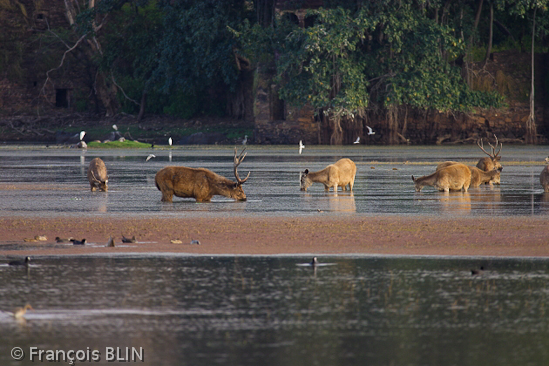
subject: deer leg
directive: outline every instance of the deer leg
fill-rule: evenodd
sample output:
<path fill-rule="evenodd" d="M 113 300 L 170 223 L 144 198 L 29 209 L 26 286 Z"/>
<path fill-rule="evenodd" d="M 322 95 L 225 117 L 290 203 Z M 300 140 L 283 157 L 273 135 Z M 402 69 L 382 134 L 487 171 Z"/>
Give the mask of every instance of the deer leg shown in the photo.
<path fill-rule="evenodd" d="M 164 202 L 172 202 L 173 200 L 173 192 L 166 192 L 162 191 L 162 197 L 161 201 Z"/>

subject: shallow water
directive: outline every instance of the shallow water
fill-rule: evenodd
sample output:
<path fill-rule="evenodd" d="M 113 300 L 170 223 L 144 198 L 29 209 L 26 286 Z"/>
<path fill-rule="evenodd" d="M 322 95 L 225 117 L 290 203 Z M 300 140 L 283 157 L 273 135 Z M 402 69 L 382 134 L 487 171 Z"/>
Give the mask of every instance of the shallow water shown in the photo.
<path fill-rule="evenodd" d="M 307 146 L 302 155 L 298 155 L 296 147 L 248 146 L 248 155 L 238 170 L 242 177 L 251 172 L 250 178 L 243 186 L 248 198 L 247 202 L 236 202 L 217 195 L 210 204 L 196 204 L 193 199 L 174 198 L 174 203 L 161 203 L 161 193 L 154 186 L 154 177 L 157 171 L 168 165 L 181 165 L 208 168 L 233 180 L 232 147 L 186 147 L 158 150 L 81 150 L 36 147 L 0 148 L 0 215 L 48 216 L 57 215 L 82 215 L 188 216 L 243 215 L 277 215 L 290 216 L 317 215 L 319 210 L 327 214 L 450 215 L 481 216 L 546 215 L 549 211 L 549 194 L 544 194 L 539 182 L 539 174 L 543 168 L 542 160 L 547 156 L 547 147 L 517 146 L 504 146 L 502 162 L 504 166 L 501 186 L 473 188 L 467 193 L 441 193 L 428 186 L 420 193 L 415 192 L 411 176 L 420 176 L 432 173 L 437 163 L 447 160 L 457 160 L 472 165 L 483 155 L 475 146 L 399 147 L 365 146 L 332 147 L 320 146 Z M 319 170 L 343 157 L 349 157 L 358 165 L 354 192 L 325 193 L 322 185 L 314 184 L 307 193 L 299 191 L 299 172 L 304 169 Z M 101 157 L 106 163 L 109 173 L 109 193 L 90 192 L 86 176 L 88 164 L 94 157 Z M 145 158 L 152 152 L 157 156 L 146 163 Z"/>
<path fill-rule="evenodd" d="M 30 302 L 35 310 L 26 312 L 26 321 L 17 321 L 7 312 L 0 313 L 0 365 L 35 365 L 29 358 L 30 347 L 46 350 L 98 350 L 101 362 L 77 363 L 105 365 L 122 363 L 106 362 L 107 347 L 142 347 L 146 365 L 392 365 L 546 365 L 549 358 L 549 299 L 547 262 L 528 259 L 435 259 L 384 257 L 319 257 L 319 262 L 335 264 L 314 268 L 295 265 L 310 261 L 310 257 L 190 257 L 167 255 L 151 255 L 138 257 L 37 258 L 29 270 L 0 265 L 0 309 L 4 310 Z M 21 347 L 26 354 L 22 362 L 14 361 L 9 354 L 13 347 Z M 470 269 L 483 265 L 487 270 L 482 276 L 472 276 Z"/>
<path fill-rule="evenodd" d="M 545 365 L 549 357 L 548 268 L 546 260 L 342 256 L 319 258 L 321 266 L 308 267 L 311 257 L 195 256 L 150 254 L 138 256 L 35 257 L 29 269 L 0 265 L 0 365 L 36 365 L 39 360 L 30 361 L 30 347 L 42 350 L 80 351 L 87 358 L 76 364 L 108 365 L 126 363 L 125 349 L 140 351 L 146 365 L 448 365 Z M 505 146 L 501 187 L 471 189 L 469 193 L 442 194 L 430 188 L 416 194 L 410 177 L 432 173 L 438 161 L 459 160 L 474 165 L 480 156 L 474 147 L 306 147 L 302 156 L 295 147 L 251 147 L 239 170 L 242 177 L 251 170 L 250 180 L 243 186 L 249 201 L 237 203 L 218 196 L 210 204 L 197 204 L 192 200 L 175 198 L 173 204 L 160 202 L 160 192 L 154 187 L 154 174 L 169 164 L 209 168 L 232 179 L 232 149 L 228 147 L 188 147 L 169 150 L 79 150 L 35 147 L 0 148 L 0 216 L 72 216 L 205 217 L 223 215 L 302 216 L 324 214 L 483 216 L 548 215 L 549 195 L 543 193 L 538 181 L 546 151 L 544 147 Z M 299 191 L 299 170 L 320 169 L 344 156 L 356 161 L 358 169 L 354 193 L 326 194 L 321 186 L 313 185 L 307 193 Z M 88 163 L 95 157 L 101 157 L 109 169 L 110 192 L 90 192 L 86 176 Z M 29 302 L 35 310 L 27 312 L 25 320 L 17 321 L 6 311 Z M 23 361 L 14 361 L 9 352 L 19 346 L 26 353 Z M 120 349 L 118 362 L 108 362 L 107 350 Z M 470 270 L 482 265 L 488 270 L 481 276 L 472 276 Z M 144 162 L 151 152 L 157 158 Z M 94 350 L 100 359 L 90 359 Z"/>

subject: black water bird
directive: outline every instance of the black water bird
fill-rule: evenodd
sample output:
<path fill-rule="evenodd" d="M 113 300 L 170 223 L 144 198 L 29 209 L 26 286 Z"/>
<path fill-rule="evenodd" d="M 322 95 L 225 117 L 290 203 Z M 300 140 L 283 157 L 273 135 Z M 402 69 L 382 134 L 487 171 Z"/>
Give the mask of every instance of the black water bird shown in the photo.
<path fill-rule="evenodd" d="M 72 242 L 70 241 L 74 239 L 72 237 L 70 238 L 64 238 L 56 237 L 55 240 L 58 243 L 67 243 Z"/>
<path fill-rule="evenodd" d="M 137 241 L 135 236 L 130 237 L 132 238 L 125 237 L 123 234 L 122 239 L 122 243 L 137 243 Z"/>
<path fill-rule="evenodd" d="M 86 239 L 82 239 L 81 241 L 74 239 L 69 240 L 74 244 L 72 245 L 85 245 L 86 241 Z"/>
<path fill-rule="evenodd" d="M 482 266 L 478 269 L 472 269 L 471 272 L 472 275 L 480 275 L 484 273 L 484 267 Z"/>
<path fill-rule="evenodd" d="M 8 264 L 8 265 L 13 266 L 28 266 L 30 261 L 30 257 L 28 256 L 26 257 L 25 257 L 24 261 L 10 261 Z"/>

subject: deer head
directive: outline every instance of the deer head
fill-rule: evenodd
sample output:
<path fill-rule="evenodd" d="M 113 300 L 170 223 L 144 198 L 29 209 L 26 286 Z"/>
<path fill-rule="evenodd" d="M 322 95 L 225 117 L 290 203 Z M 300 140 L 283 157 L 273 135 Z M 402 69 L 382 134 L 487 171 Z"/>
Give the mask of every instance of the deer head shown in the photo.
<path fill-rule="evenodd" d="M 488 155 L 492 163 L 492 166 L 488 166 L 484 165 L 484 167 L 479 166 L 480 162 L 476 165 L 483 170 L 487 171 L 491 170 L 495 168 L 500 170 L 504 169 L 503 168 L 500 162 L 499 162 L 501 158 L 500 154 L 502 149 L 502 143 L 499 143 L 497 137 L 494 133 L 495 142 L 495 146 L 488 141 L 488 143 L 491 148 L 492 152 L 490 153 L 484 149 L 482 139 L 477 141 L 477 145 L 484 153 Z M 499 145 L 499 149 L 496 153 L 496 148 L 498 148 L 498 143 Z"/>

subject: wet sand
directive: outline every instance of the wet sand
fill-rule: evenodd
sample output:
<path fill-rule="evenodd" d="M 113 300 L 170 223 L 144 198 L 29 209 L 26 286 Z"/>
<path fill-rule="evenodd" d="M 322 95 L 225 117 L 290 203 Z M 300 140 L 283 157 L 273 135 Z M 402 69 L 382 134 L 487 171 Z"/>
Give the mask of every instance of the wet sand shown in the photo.
<path fill-rule="evenodd" d="M 102 218 L 0 218 L 0 257 L 108 254 L 155 253 L 183 253 L 207 255 L 253 255 L 304 254 L 325 255 L 334 254 L 433 255 L 455 256 L 538 257 L 549 257 L 549 226 L 546 217 L 522 217 L 450 218 L 386 216 L 376 217 L 361 215 L 338 217 L 320 213 L 316 217 L 286 218 L 282 217 L 190 218 L 132 218 L 122 219 Z M 90 245 L 55 244 L 55 237 L 73 237 L 79 240 L 85 238 Z M 122 234 L 128 237 L 135 235 L 138 242 L 129 244 L 121 243 Z M 45 235 L 48 241 L 24 242 L 24 238 L 33 238 L 37 235 Z M 116 248 L 105 247 L 110 235 L 114 237 Z M 191 240 L 199 240 L 201 245 L 191 244 Z M 181 244 L 170 243 L 174 239 L 181 240 Z"/>

